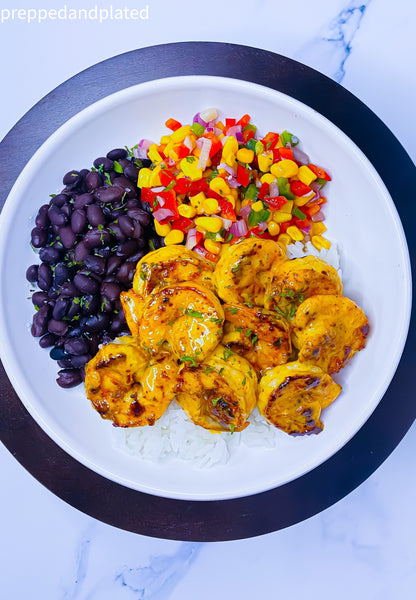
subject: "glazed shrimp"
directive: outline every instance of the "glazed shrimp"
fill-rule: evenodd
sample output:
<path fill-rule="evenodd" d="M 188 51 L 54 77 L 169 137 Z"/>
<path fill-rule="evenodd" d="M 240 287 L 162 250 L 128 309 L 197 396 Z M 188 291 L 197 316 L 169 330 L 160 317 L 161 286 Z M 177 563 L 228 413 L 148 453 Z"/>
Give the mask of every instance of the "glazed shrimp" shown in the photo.
<path fill-rule="evenodd" d="M 324 427 L 320 419 L 321 411 L 328 406 L 337 398 L 341 391 L 341 386 L 334 382 L 331 377 L 316 366 L 297 362 L 292 362 L 285 365 L 278 366 L 267 371 L 260 381 L 259 388 L 258 408 L 261 415 L 271 424 L 289 434 L 296 435 L 315 433 L 319 433 Z"/>
<path fill-rule="evenodd" d="M 224 312 L 218 298 L 209 290 L 198 284 L 186 283 L 180 283 L 176 285 L 166 286 L 155 292 L 147 299 L 143 310 L 139 333 L 140 345 L 154 356 L 167 349 L 171 351 L 177 359 L 200 362 L 211 352 L 220 341 L 223 331 Z"/>
<path fill-rule="evenodd" d="M 299 362 L 307 362 L 319 366 L 327 373 L 336 373 L 359 351 L 364 348 L 369 331 L 369 325 L 366 315 L 353 301 L 343 296 L 323 295 L 315 295 L 304 301 L 298 308 L 293 322 L 292 339 L 293 343 L 299 351 L 298 358 Z"/>
<path fill-rule="evenodd" d="M 285 260 L 286 256 L 280 245 L 272 240 L 263 240 L 255 237 L 251 237 L 229 247 L 220 258 L 215 269 L 215 282 L 218 295 L 223 301 L 232 304 L 243 304 L 259 306 L 264 306 L 266 289 L 270 281 L 272 264 Z"/>
<path fill-rule="evenodd" d="M 313 256 L 307 256 L 300 258 L 277 262 L 272 266 L 271 278 L 266 289 L 265 307 L 275 311 L 284 318 L 291 320 L 294 316 L 297 308 L 304 300 L 313 295 L 322 294 L 341 295 L 343 290 L 342 283 L 336 269 L 321 259 Z"/>
<path fill-rule="evenodd" d="M 226 304 L 223 306 L 225 315 L 224 334 L 222 343 L 249 361 L 256 371 L 257 375 L 261 375 L 265 369 L 286 363 L 290 358 L 292 350 L 290 332 L 288 323 L 279 317 L 275 312 L 260 308 L 250 308 L 243 306 Z"/>
<path fill-rule="evenodd" d="M 178 388 L 177 401 L 182 407 L 195 424 L 214 432 L 227 431 L 231 432 L 244 430 L 248 425 L 248 417 L 255 405 L 257 392 L 257 379 L 254 371 L 248 361 L 219 344 L 214 351 L 201 363 L 194 366 L 184 366 L 181 371 L 181 381 Z"/>
<path fill-rule="evenodd" d="M 149 357 L 137 346 L 137 341 L 129 336 L 125 336 L 101 347 L 97 354 L 86 366 L 85 388 L 87 396 L 95 409 L 99 412 L 102 418 L 112 420 L 114 425 L 122 427 L 130 427 L 152 425 L 163 415 L 175 395 L 178 375 L 176 363 L 168 356 L 163 356 L 158 360 L 149 365 Z"/>
<path fill-rule="evenodd" d="M 213 268 L 209 262 L 195 252 L 181 245 L 169 245 L 149 253 L 140 260 L 137 265 L 133 281 L 133 290 L 138 294 L 144 298 L 161 287 L 182 282 L 187 282 L 198 283 L 211 290 L 214 290 L 213 277 Z"/>

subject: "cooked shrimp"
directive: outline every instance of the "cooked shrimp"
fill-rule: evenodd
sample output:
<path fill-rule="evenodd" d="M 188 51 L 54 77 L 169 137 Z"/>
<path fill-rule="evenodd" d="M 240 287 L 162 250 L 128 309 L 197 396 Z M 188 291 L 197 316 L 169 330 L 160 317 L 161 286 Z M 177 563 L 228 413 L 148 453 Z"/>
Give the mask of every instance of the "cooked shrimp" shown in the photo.
<path fill-rule="evenodd" d="M 181 245 L 169 245 L 154 251 L 147 254 L 138 262 L 133 281 L 133 290 L 144 298 L 154 291 L 164 286 L 185 282 L 198 283 L 211 290 L 214 290 L 213 277 L 213 268 L 209 262 L 195 252 Z"/>
<path fill-rule="evenodd" d="M 85 388 L 87 396 L 95 409 L 99 412 L 102 418 L 112 420 L 114 425 L 124 427 L 152 425 L 161 417 L 174 397 L 178 378 L 176 362 L 168 356 L 161 357 L 159 361 L 148 364 L 149 358 L 139 347 L 136 340 L 128 336 L 119 338 L 115 341 L 102 346 L 96 355 L 86 366 Z"/>
<path fill-rule="evenodd" d="M 194 423 L 213 432 L 230 431 L 242 431 L 249 424 L 247 418 L 255 406 L 257 390 L 257 378 L 248 361 L 219 344 L 214 351 L 201 363 L 194 366 L 185 366 L 181 371 L 181 380 L 177 397 L 177 401 L 187 413 Z"/>
<path fill-rule="evenodd" d="M 318 366 L 328 373 L 336 373 L 351 359 L 354 354 L 364 348 L 369 331 L 369 323 L 363 311 L 351 300 L 343 296 L 323 295 L 315 295 L 304 301 L 297 310 L 293 325 L 293 343 L 299 350 L 298 358 L 300 362 L 308 362 Z"/>
<path fill-rule="evenodd" d="M 335 268 L 331 266 L 321 259 L 313 256 L 306 256 L 301 258 L 276 262 L 272 268 L 271 278 L 266 292 L 265 307 L 276 311 L 280 315 L 287 319 L 293 319 L 297 308 L 304 300 L 313 295 L 322 294 L 342 295 L 342 282 Z"/>
<path fill-rule="evenodd" d="M 260 381 L 258 407 L 260 414 L 264 416 L 268 422 L 289 434 L 297 435 L 315 433 L 319 433 L 324 427 L 320 420 L 321 410 L 327 407 L 337 398 L 341 391 L 341 386 L 334 382 L 331 377 L 316 366 L 297 362 L 292 362 L 285 365 L 278 366 L 267 371 Z"/>
<path fill-rule="evenodd" d="M 143 297 L 137 293 L 132 289 L 120 293 L 120 299 L 127 324 L 132 335 L 132 336 L 137 338 L 139 334 L 139 329 L 143 311 L 144 301 Z"/>
<path fill-rule="evenodd" d="M 248 360 L 259 375 L 267 368 L 286 363 L 290 358 L 292 350 L 290 332 L 288 323 L 279 317 L 275 312 L 260 308 L 250 308 L 243 306 L 225 304 L 223 307 L 225 314 L 224 334 L 222 344 L 228 347 Z"/>
<path fill-rule="evenodd" d="M 180 283 L 176 285 L 166 286 L 150 295 L 145 304 L 139 331 L 139 337 L 142 348 L 157 356 L 162 351 L 168 349 L 179 359 L 200 362 L 211 352 L 220 341 L 223 331 L 224 312 L 218 298 L 209 290 L 198 284 L 186 283 Z"/>
<path fill-rule="evenodd" d="M 225 302 L 232 304 L 245 304 L 264 307 L 265 291 L 269 284 L 271 275 L 270 269 L 272 264 L 287 259 L 280 245 L 272 240 L 263 240 L 255 237 L 251 237 L 229 247 L 220 258 L 215 269 L 215 281 L 218 295 Z"/>

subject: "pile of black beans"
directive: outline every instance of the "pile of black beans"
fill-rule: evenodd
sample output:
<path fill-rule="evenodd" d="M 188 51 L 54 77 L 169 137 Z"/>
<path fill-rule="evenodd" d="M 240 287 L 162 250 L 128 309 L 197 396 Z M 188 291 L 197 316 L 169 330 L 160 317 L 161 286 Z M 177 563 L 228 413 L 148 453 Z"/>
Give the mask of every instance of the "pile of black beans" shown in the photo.
<path fill-rule="evenodd" d="M 158 248 L 164 243 L 155 232 L 150 206 L 140 201 L 140 191 L 136 184 L 140 168 L 150 166 L 150 160 L 135 160 L 132 152 L 125 149 L 115 149 L 94 161 L 92 169 L 67 172 L 63 178 L 64 189 L 39 208 L 31 235 L 31 245 L 39 252 L 40 264 L 32 264 L 26 271 L 26 279 L 38 288 L 31 297 L 35 310 L 31 331 L 33 336 L 40 338 L 39 343 L 42 348 L 50 348 L 50 355 L 59 365 L 57 384 L 64 388 L 74 387 L 85 379 L 85 364 L 96 354 L 100 344 L 108 342 L 116 337 L 129 333 L 119 297 L 121 291 L 130 289 L 137 261 L 152 249 Z"/>

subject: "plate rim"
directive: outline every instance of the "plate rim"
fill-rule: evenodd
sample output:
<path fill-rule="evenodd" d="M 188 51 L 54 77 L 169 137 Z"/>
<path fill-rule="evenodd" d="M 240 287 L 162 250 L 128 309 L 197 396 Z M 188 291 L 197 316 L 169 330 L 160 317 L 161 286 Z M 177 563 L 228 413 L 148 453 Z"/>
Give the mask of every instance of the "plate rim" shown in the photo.
<path fill-rule="evenodd" d="M 414 167 L 405 151 L 384 124 L 360 101 L 338 84 L 314 70 L 288 58 L 267 51 L 234 44 L 223 44 L 216 42 L 179 42 L 139 49 L 114 57 L 87 69 L 69 80 L 54 90 L 44 98 L 24 116 L 6 136 L 0 145 L 0 161 L 4 155 L 22 136 L 28 121 L 36 124 L 39 132 L 40 116 L 45 120 L 46 115 L 50 113 L 52 107 L 55 120 L 59 116 L 65 122 L 69 117 L 65 118 L 62 112 L 62 108 L 59 104 L 59 99 L 67 93 L 68 87 L 74 89 L 83 87 L 83 80 L 93 78 L 97 74 L 102 75 L 112 70 L 115 65 L 128 64 L 134 57 L 138 67 L 143 65 L 143 59 L 146 64 L 152 64 L 150 59 L 157 61 L 162 59 L 162 71 L 169 66 L 169 77 L 185 75 L 214 75 L 230 78 L 230 75 L 218 73 L 218 64 L 216 59 L 220 53 L 223 59 L 225 54 L 234 59 L 239 58 L 239 76 L 235 77 L 235 63 L 234 61 L 232 79 L 239 79 L 274 89 L 300 101 L 321 114 L 328 119 L 340 129 L 363 151 L 361 144 L 347 131 L 324 112 L 318 109 L 309 102 L 295 94 L 305 95 L 306 91 L 312 89 L 306 85 L 300 93 L 296 85 L 292 94 L 280 88 L 289 85 L 288 74 L 301 76 L 307 79 L 312 88 L 318 84 L 325 85 L 326 89 L 331 92 L 338 98 L 340 94 L 354 114 L 359 114 L 361 118 L 369 119 L 372 130 L 377 130 L 383 139 L 387 139 L 396 146 L 396 160 L 401 164 L 405 163 L 406 171 L 410 175 Z M 310 472 L 293 481 L 268 491 L 242 498 L 223 500 L 191 501 L 157 497 L 133 490 L 129 490 L 135 495 L 140 494 L 139 500 L 142 505 L 147 498 L 146 505 L 149 511 L 149 502 L 155 504 L 155 497 L 160 502 L 169 504 L 170 514 L 175 516 L 174 525 L 160 522 L 151 526 L 142 520 L 132 522 L 115 518 L 114 515 L 108 514 L 108 507 L 104 510 L 100 510 L 95 503 L 91 509 L 90 503 L 73 497 L 70 489 L 66 489 L 64 494 L 59 486 L 41 468 L 36 468 L 33 463 L 33 458 L 25 452 L 25 443 L 5 424 L 1 429 L 0 437 L 5 445 L 28 470 L 51 491 L 84 512 L 107 523 L 132 531 L 158 537 L 167 537 L 174 539 L 210 540 L 237 539 L 265 533 L 288 526 L 322 510 L 353 489 L 363 481 L 374 469 L 378 467 L 397 444 L 393 441 L 393 447 L 383 449 L 382 455 L 377 455 L 377 459 L 366 469 L 361 469 L 359 476 L 349 473 L 349 480 L 330 492 L 325 487 L 325 493 L 316 499 L 316 504 L 315 508 L 297 506 L 296 500 L 297 510 L 287 510 L 280 519 L 273 518 L 273 512 L 266 518 L 261 518 L 261 524 L 251 514 L 251 519 L 245 518 L 239 513 L 225 532 L 223 523 L 216 521 L 220 528 L 213 527 L 211 522 L 206 527 L 201 520 L 200 510 L 203 506 L 207 512 L 212 512 L 207 508 L 215 504 L 217 512 L 227 511 L 227 503 L 234 503 L 236 508 L 243 504 L 257 506 L 262 505 L 264 510 L 271 496 L 278 496 L 281 502 L 288 492 L 293 500 L 293 489 L 304 486 L 310 478 L 314 479 L 314 473 L 322 467 L 324 471 L 329 467 L 324 465 L 340 454 L 344 456 L 343 450 L 353 442 L 366 426 L 379 407 L 377 407 L 373 414 L 354 437 L 341 449 L 324 463 Z M 41 430 L 37 431 L 38 426 L 29 415 L 21 414 L 23 408 L 18 406 L 19 400 L 12 402 L 13 392 L 2 377 L 2 386 L 7 392 L 8 403 L 6 409 L 19 416 L 33 435 L 41 436 L 43 445 L 56 444 Z M 277 84 L 271 76 L 272 84 L 253 80 L 251 70 L 254 64 L 259 65 L 269 73 L 272 64 L 283 78 L 283 85 L 278 76 L 279 88 L 273 87 Z M 86 466 L 82 470 L 86 482 L 91 479 L 91 474 L 95 475 L 105 481 L 95 481 L 106 487 L 104 482 L 110 482 L 115 487 L 112 492 L 123 495 L 131 488 L 126 488 L 119 483 L 111 482 L 102 476 L 90 471 Z M 179 65 L 185 56 L 189 57 L 189 52 L 191 45 L 193 50 L 193 57 L 200 59 L 190 66 L 199 72 L 188 73 L 182 71 L 188 68 Z M 189 521 L 179 518 L 178 509 L 172 503 L 187 504 L 187 512 L 193 512 L 193 518 Z M 415 417 L 414 410 L 410 415 L 406 414 L 406 423 L 401 422 L 398 435 L 399 441 L 404 434 L 411 425 Z M 77 461 L 60 449 L 64 453 L 65 461 L 72 475 L 80 470 Z M 165 78 L 167 76 L 155 76 L 154 68 L 150 73 L 140 71 L 140 76 L 147 78 L 136 81 L 134 85 L 148 81 Z M 394 201 L 395 198 L 388 184 L 377 166 L 364 150 L 365 155 L 374 167 L 387 188 Z M 408 338 L 399 367 L 408 348 L 413 333 L 411 321 L 409 329 Z M 112 94 L 101 78 L 101 89 L 102 97 Z M 62 455 L 52 446 L 54 458 L 57 462 L 62 461 Z M 408 235 L 406 236 L 409 250 L 410 260 L 414 255 L 411 251 Z M 39 134 L 34 145 L 41 146 L 45 140 L 39 142 Z M 172 74 L 172 65 L 181 71 Z M 347 118 L 345 114 L 340 114 L 336 119 Z M 216 72 L 205 72 L 201 73 L 201 69 L 212 70 Z M 224 70 L 229 65 L 229 61 L 224 61 Z M 0 422 L 4 421 L 4 414 L 0 413 Z M 394 202 L 400 217 L 398 203 Z M 402 218 L 402 224 L 406 234 L 405 224 Z M 49 444 L 44 440 L 43 435 L 48 438 Z M 120 90 L 130 86 L 121 85 Z M 387 395 L 387 390 L 379 406 Z M 245 515 L 250 514 L 245 507 Z M 23 158 L 19 156 L 21 166 Z M 87 98 L 88 106 L 92 104 Z M 364 440 L 360 439 L 359 443 L 363 444 Z M 392 380 L 397 379 L 397 369 L 396 375 Z M 199 515 L 199 521 L 194 519 Z M 255 70 L 261 74 L 262 70 Z M 353 134 L 356 129 L 352 127 Z M 247 58 L 251 59 L 248 64 Z M 80 112 L 81 108 L 74 113 Z M 33 153 L 33 142 L 31 148 Z M 76 465 L 70 462 L 75 461 Z M 266 509 L 266 513 L 271 512 Z M 48 133 L 45 139 L 49 137 Z"/>

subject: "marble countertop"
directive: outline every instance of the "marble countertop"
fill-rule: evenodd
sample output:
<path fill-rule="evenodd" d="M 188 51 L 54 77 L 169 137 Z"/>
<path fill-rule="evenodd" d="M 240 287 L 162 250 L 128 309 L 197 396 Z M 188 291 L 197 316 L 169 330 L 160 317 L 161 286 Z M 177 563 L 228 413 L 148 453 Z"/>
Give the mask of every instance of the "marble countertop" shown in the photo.
<path fill-rule="evenodd" d="M 414 598 L 416 579 L 415 521 L 416 479 L 413 475 L 416 450 L 416 427 L 415 423 L 392 454 L 368 480 L 338 503 L 306 521 L 277 532 L 242 541 L 214 543 L 177 542 L 150 538 L 113 528 L 78 512 L 43 487 L 0 444 L 1 499 L 0 584 L 1 596 L 11 600 L 27 598 L 47 600 L 108 600 L 139 599 L 154 600 L 200 598 L 267 598 L 282 595 L 301 600 L 310 598 L 347 600 L 352 597 L 381 600 Z M 414 76 L 416 5 L 410 0 L 399 0 L 394 6 L 387 0 L 320 0 L 285 3 L 280 0 L 238 0 L 189 3 L 181 0 L 174 3 L 114 1 L 111 7 L 142 10 L 147 19 L 93 20 L 48 19 L 29 22 L 11 13 L 13 7 L 28 11 L 64 7 L 48 0 L 31 4 L 23 0 L 9 9 L 10 17 L 0 7 L 0 46 L 4 87 L 0 102 L 0 140 L 31 106 L 66 79 L 101 60 L 133 49 L 162 43 L 191 40 L 231 42 L 265 49 L 293 58 L 327 75 L 352 92 L 382 119 L 415 162 L 416 158 L 416 121 L 413 114 L 416 101 L 416 80 Z M 75 0 L 64 5 L 69 9 L 94 8 L 94 2 L 85 3 Z"/>

